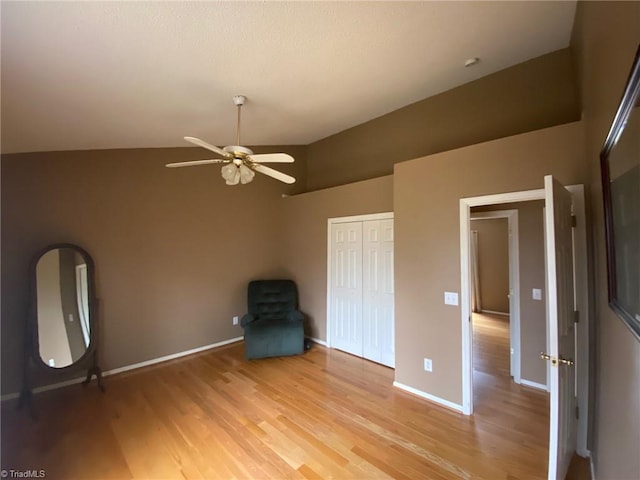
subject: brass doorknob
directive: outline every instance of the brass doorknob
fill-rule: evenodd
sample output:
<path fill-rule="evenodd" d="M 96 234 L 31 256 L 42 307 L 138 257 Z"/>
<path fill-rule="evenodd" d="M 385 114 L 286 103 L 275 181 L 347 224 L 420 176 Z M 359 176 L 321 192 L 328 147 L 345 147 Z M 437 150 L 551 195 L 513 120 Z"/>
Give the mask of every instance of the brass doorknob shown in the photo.
<path fill-rule="evenodd" d="M 553 366 L 556 366 L 557 364 L 561 364 L 569 366 L 573 366 L 574 365 L 574 361 L 570 359 L 563 359 L 562 357 L 558 358 L 554 357 L 543 352 L 540 353 L 540 358 L 543 360 L 550 360 Z"/>
<path fill-rule="evenodd" d="M 554 357 L 543 352 L 540 353 L 540 358 L 543 360 L 550 360 L 553 367 L 557 365 L 557 359 Z"/>

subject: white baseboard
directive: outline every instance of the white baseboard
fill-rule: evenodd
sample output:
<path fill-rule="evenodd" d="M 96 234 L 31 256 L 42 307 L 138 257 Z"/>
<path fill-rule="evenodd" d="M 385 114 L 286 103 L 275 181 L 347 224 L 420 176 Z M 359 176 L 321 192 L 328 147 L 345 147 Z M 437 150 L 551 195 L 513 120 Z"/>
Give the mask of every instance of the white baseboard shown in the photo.
<path fill-rule="evenodd" d="M 313 337 L 308 337 L 311 341 L 322 346 L 327 347 L 327 342 Z"/>
<path fill-rule="evenodd" d="M 35 394 L 64 387 L 67 386 L 80 383 L 85 380 L 86 376 L 82 376 L 53 384 L 32 388 L 32 393 Z M 4 395 L 0 397 L 0 401 L 11 400 L 19 397 L 20 393 L 17 392 Z"/>
<path fill-rule="evenodd" d="M 125 366 L 110 370 L 102 373 L 103 377 L 112 375 L 144 367 L 164 362 L 204 351 L 223 346 L 243 340 L 244 336 L 240 336 L 227 340 L 177 353 L 164 356 L 130 365 Z M 80 383 L 85 380 L 86 376 L 80 377 L 53 384 L 33 388 L 32 392 L 34 394 L 50 390 L 56 389 L 75 384 Z M 19 397 L 19 392 L 4 395 L 0 397 L 0 401 L 11 400 Z"/>
<path fill-rule="evenodd" d="M 527 380 L 521 378 L 520 383 L 523 385 L 534 388 L 542 390 L 546 392 L 548 391 L 548 389 L 547 385 Z"/>
<path fill-rule="evenodd" d="M 103 376 L 107 376 L 119 373 L 160 363 L 185 356 L 190 355 L 211 349 L 223 346 L 243 340 L 244 336 L 240 336 L 227 340 L 185 351 L 157 358 L 118 368 L 103 372 Z"/>
<path fill-rule="evenodd" d="M 402 384 L 398 382 L 394 381 L 393 386 L 428 400 L 451 409 L 455 410 L 456 412 L 463 413 L 463 408 L 462 406 L 427 393 L 406 385 Z"/>
<path fill-rule="evenodd" d="M 493 314 L 496 315 L 505 316 L 509 316 L 510 314 L 506 312 L 502 312 L 496 311 L 491 310 L 481 309 L 481 313 Z"/>

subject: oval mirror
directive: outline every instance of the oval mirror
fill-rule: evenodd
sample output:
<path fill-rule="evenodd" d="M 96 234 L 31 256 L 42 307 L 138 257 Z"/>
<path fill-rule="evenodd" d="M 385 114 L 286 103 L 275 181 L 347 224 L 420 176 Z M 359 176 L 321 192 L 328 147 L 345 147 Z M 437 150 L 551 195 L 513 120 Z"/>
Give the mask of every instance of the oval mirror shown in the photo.
<path fill-rule="evenodd" d="M 64 368 L 77 362 L 90 348 L 92 327 L 90 301 L 91 286 L 91 259 L 85 252 L 75 246 L 51 248 L 39 257 L 36 266 L 36 298 L 38 353 L 43 363 L 53 368 Z"/>

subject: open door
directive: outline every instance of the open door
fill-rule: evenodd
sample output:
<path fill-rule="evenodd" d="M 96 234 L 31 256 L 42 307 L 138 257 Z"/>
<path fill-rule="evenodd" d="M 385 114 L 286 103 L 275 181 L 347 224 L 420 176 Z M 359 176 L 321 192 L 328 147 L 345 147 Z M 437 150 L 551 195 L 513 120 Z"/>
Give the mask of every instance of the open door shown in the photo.
<path fill-rule="evenodd" d="M 545 239 L 547 251 L 547 286 L 549 349 L 542 357 L 551 363 L 549 383 L 550 391 L 550 431 L 548 480 L 564 480 L 576 446 L 576 412 L 575 371 L 574 360 L 575 356 L 574 299 L 572 199 L 570 192 L 550 176 L 545 176 Z"/>

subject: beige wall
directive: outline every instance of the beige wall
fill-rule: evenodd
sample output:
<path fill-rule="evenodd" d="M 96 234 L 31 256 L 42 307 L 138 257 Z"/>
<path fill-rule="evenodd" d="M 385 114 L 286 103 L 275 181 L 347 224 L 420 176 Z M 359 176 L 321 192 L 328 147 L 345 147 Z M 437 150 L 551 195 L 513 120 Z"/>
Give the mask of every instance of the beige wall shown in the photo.
<path fill-rule="evenodd" d="M 396 381 L 456 404 L 462 403 L 461 327 L 460 308 L 443 305 L 443 291 L 460 292 L 459 200 L 466 197 L 542 188 L 544 175 L 552 174 L 563 184 L 578 184 L 587 181 L 583 148 L 583 127 L 581 123 L 572 123 L 459 149 L 402 163 L 395 165 L 394 184 L 396 301 Z M 424 372 L 421 361 L 425 357 L 433 359 L 433 373 Z"/>
<path fill-rule="evenodd" d="M 393 179 L 391 175 L 375 179 L 289 197 L 283 200 L 280 211 L 282 216 L 281 241 L 281 255 L 284 272 L 298 283 L 300 307 L 309 320 L 308 335 L 326 342 L 327 261 L 327 228 L 329 218 L 393 211 Z"/>
<path fill-rule="evenodd" d="M 476 220 L 471 222 L 471 229 L 477 232 L 478 237 L 478 268 L 481 309 L 487 311 L 509 313 L 509 266 L 508 235 L 508 220 L 504 218 Z"/>
<path fill-rule="evenodd" d="M 310 190 L 391 174 L 395 163 L 461 147 L 578 120 L 580 116 L 579 100 L 575 86 L 575 77 L 568 48 L 536 58 L 410 105 L 388 114 L 309 145 L 308 186 Z"/>
<path fill-rule="evenodd" d="M 194 148 L 90 152 L 61 152 L 2 156 L 2 344 L 2 393 L 15 391 L 19 386 L 22 328 L 27 302 L 28 260 L 44 244 L 61 241 L 75 242 L 86 248 L 96 259 L 101 310 L 101 366 L 108 369 L 218 341 L 242 332 L 229 326 L 227 317 L 243 309 L 246 275 L 291 274 L 301 278 L 301 306 L 310 295 L 308 305 L 317 338 L 325 338 L 326 242 L 326 217 L 393 210 L 391 177 L 319 192 L 317 196 L 292 197 L 282 202 L 272 201 L 272 195 L 301 193 L 308 188 L 307 173 L 319 179 L 312 188 L 392 173 L 392 163 L 431 152 L 569 120 L 576 116 L 576 100 L 572 95 L 573 76 L 567 50 L 546 55 L 425 101 L 308 147 L 262 148 L 257 153 L 282 150 L 292 153 L 298 162 L 281 166 L 299 180 L 293 187 L 286 187 L 259 176 L 255 183 L 230 192 L 221 182 L 218 169 L 206 167 L 171 171 L 161 168 L 165 162 L 206 158 L 206 151 Z M 318 240 L 297 227 L 320 228 Z M 293 214 L 291 223 L 282 220 L 280 208 Z M 311 151 L 318 163 L 307 169 L 306 160 Z M 219 317 L 225 320 L 204 321 L 202 316 Z M 382 147 L 394 144 L 392 155 Z M 428 123 L 429 135 L 424 135 L 424 125 Z M 272 259 L 274 247 L 280 256 Z M 408 149 L 398 148 L 400 140 Z M 314 272 L 309 281 L 305 272 Z M 135 336 L 144 335 L 142 344 Z"/>
<path fill-rule="evenodd" d="M 604 241 L 604 225 L 598 156 L 619 102 L 640 40 L 640 2 L 579 2 L 572 42 L 581 81 L 583 111 L 586 135 L 586 155 L 590 177 L 591 217 L 595 262 L 595 335 L 597 352 L 595 360 L 596 381 L 595 422 L 591 445 L 595 468 L 595 478 L 599 480 L 637 478 L 640 474 L 640 408 L 640 343 L 607 305 L 606 271 Z"/>
<path fill-rule="evenodd" d="M 165 162 L 193 159 L 194 149 L 56 153 L 2 157 L 2 394 L 18 390 L 22 331 L 27 305 L 28 263 L 33 252 L 51 242 L 70 241 L 87 248 L 96 261 L 101 327 L 102 364 L 107 369 L 238 336 L 242 330 L 231 326 L 230 317 L 244 309 L 245 281 L 258 275 L 292 275 L 300 284 L 301 306 L 314 320 L 313 335 L 324 340 L 326 284 L 326 217 L 395 210 L 396 238 L 396 267 L 397 381 L 456 403 L 461 401 L 460 308 L 442 306 L 442 292 L 460 289 L 458 201 L 462 197 L 541 187 L 543 174 L 552 173 L 565 183 L 589 182 L 588 197 L 593 235 L 596 322 L 592 334 L 597 377 L 592 446 L 597 479 L 636 478 L 640 469 L 640 409 L 640 345 L 607 306 L 603 223 L 598 154 L 616 108 L 639 40 L 640 2 L 579 2 L 572 42 L 580 85 L 584 121 L 475 145 L 398 164 L 394 176 L 283 199 L 279 195 L 304 191 L 304 170 L 293 173 L 301 180 L 293 190 L 263 180 L 233 191 L 221 184 L 218 171 L 209 175 L 199 168 L 170 173 L 161 167 Z M 578 104 L 573 90 L 574 77 L 565 49 L 415 104 L 309 146 L 308 187 L 312 189 L 390 174 L 396 162 L 578 119 Z M 430 375 L 422 371 L 422 357 L 433 358 L 434 371 Z M 298 160 L 306 149 L 289 150 Z"/>
<path fill-rule="evenodd" d="M 87 250 L 95 260 L 100 327 L 99 354 L 102 368 L 108 370 L 222 341 L 242 335 L 241 327 L 232 326 L 231 317 L 246 312 L 246 285 L 251 279 L 283 275 L 277 258 L 281 195 L 296 190 L 263 175 L 256 175 L 255 181 L 245 186 L 231 187 L 224 184 L 217 165 L 167 170 L 164 163 L 204 157 L 200 148 L 120 150 L 9 155 L 2 157 L 2 350 L 2 394 L 16 392 L 20 388 L 23 328 L 28 306 L 29 262 L 34 254 L 46 245 L 59 242 L 75 243 Z M 286 147 L 299 160 L 287 170 L 297 176 L 304 176 L 304 147 Z"/>
<path fill-rule="evenodd" d="M 540 352 L 547 351 L 546 338 L 546 292 L 543 213 L 544 201 L 535 201 L 512 205 L 519 210 L 520 289 L 521 327 L 521 378 L 540 384 L 546 385 L 546 362 L 540 361 Z M 532 299 L 532 288 L 542 289 L 542 301 Z"/>

